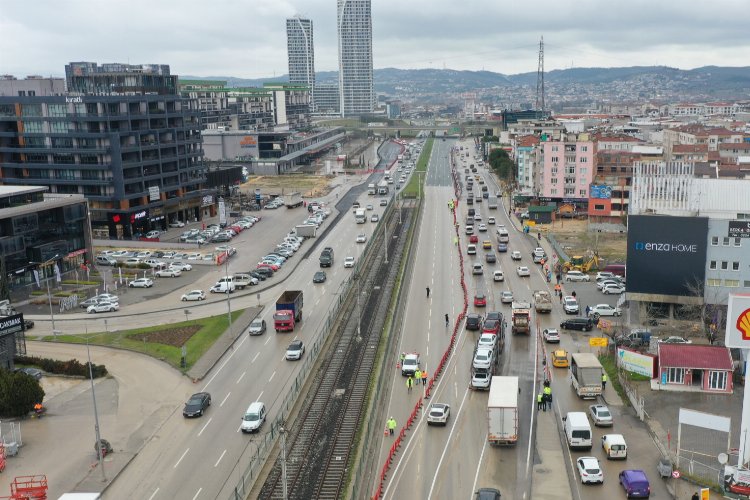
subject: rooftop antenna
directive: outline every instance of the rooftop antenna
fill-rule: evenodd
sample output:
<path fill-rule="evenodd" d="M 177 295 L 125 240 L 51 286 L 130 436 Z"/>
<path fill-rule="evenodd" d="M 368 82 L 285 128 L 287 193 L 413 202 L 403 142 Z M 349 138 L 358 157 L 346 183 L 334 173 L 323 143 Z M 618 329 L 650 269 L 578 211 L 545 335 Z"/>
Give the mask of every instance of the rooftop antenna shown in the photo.
<path fill-rule="evenodd" d="M 545 111 L 544 72 L 544 50 L 543 35 L 540 39 L 538 61 L 537 81 L 536 98 L 536 104 L 535 106 L 536 110 Z"/>

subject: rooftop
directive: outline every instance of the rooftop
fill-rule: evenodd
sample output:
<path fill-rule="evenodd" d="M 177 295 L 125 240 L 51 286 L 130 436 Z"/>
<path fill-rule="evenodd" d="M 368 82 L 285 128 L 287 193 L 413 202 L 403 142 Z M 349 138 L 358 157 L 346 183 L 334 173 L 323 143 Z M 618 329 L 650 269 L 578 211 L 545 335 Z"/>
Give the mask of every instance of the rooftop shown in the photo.
<path fill-rule="evenodd" d="M 660 343 L 658 346 L 659 366 L 664 367 L 669 367 L 699 369 L 706 369 L 733 370 L 733 364 L 729 349 L 725 347 L 709 345 L 683 344 L 668 344 Z"/>

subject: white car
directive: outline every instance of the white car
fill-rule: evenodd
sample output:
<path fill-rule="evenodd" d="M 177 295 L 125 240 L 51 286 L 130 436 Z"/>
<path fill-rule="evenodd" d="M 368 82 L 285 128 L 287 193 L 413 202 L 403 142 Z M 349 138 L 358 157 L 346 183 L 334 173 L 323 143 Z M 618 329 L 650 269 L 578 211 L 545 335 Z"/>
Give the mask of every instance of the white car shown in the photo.
<path fill-rule="evenodd" d="M 186 259 L 189 260 L 200 260 L 202 256 L 201 253 L 195 252 L 191 253 L 186 254 Z"/>
<path fill-rule="evenodd" d="M 119 304 L 116 302 L 99 302 L 99 303 L 92 305 L 87 308 L 87 313 L 91 314 L 92 313 L 109 312 L 113 312 L 119 310 Z"/>
<path fill-rule="evenodd" d="M 520 266 L 518 267 L 517 268 L 517 275 L 520 277 L 529 277 L 530 275 L 530 271 L 528 267 L 524 266 Z"/>
<path fill-rule="evenodd" d="M 286 351 L 285 358 L 288 360 L 300 360 L 305 351 L 304 344 L 302 340 L 297 339 L 291 341 Z"/>
<path fill-rule="evenodd" d="M 164 253 L 161 258 L 168 259 L 173 259 L 176 254 L 176 252 L 172 251 L 164 252 Z"/>
<path fill-rule="evenodd" d="M 621 316 L 621 311 L 619 308 L 611 306 L 607 304 L 599 304 L 594 306 L 590 309 L 589 316 L 597 318 L 601 316 L 614 316 L 616 317 Z"/>
<path fill-rule="evenodd" d="M 483 265 L 480 263 L 475 263 L 472 268 L 472 274 L 475 275 L 482 275 L 483 273 Z"/>
<path fill-rule="evenodd" d="M 477 226 L 477 228 L 479 232 L 485 232 L 487 231 L 487 227 L 485 224 L 481 223 Z"/>
<path fill-rule="evenodd" d="M 201 290 L 192 290 L 182 295 L 181 300 L 184 301 L 198 301 L 205 300 L 206 296 L 205 292 Z"/>
<path fill-rule="evenodd" d="M 571 296 L 565 296 L 563 299 L 564 311 L 568 314 L 577 314 L 579 311 L 579 305 L 575 297 Z"/>
<path fill-rule="evenodd" d="M 624 293 L 626 288 L 622 285 L 610 284 L 611 285 L 606 285 L 601 291 L 605 294 L 614 294 L 618 295 Z"/>
<path fill-rule="evenodd" d="M 617 286 L 621 286 L 622 284 L 623 283 L 618 280 L 614 279 L 608 279 L 597 282 L 597 286 L 599 290 L 603 291 L 605 287 L 613 285 Z"/>
<path fill-rule="evenodd" d="M 169 223 L 169 227 L 174 228 L 182 228 L 186 225 L 184 223 L 178 220 L 174 221 Z"/>
<path fill-rule="evenodd" d="M 450 407 L 448 404 L 436 403 L 432 403 L 428 409 L 427 422 L 428 425 L 446 425 L 450 415 Z"/>
<path fill-rule="evenodd" d="M 132 288 L 149 288 L 153 286 L 153 281 L 149 278 L 136 278 L 127 285 Z"/>
<path fill-rule="evenodd" d="M 494 349 L 496 342 L 496 335 L 492 333 L 482 333 L 479 338 L 477 342 L 477 348 L 485 348 Z"/>
<path fill-rule="evenodd" d="M 613 273 L 609 272 L 599 271 L 601 272 L 597 272 L 595 279 L 598 282 L 603 280 L 612 279 L 616 279 L 619 277 Z"/>
<path fill-rule="evenodd" d="M 494 358 L 494 356 L 492 349 L 484 348 L 478 348 L 475 352 L 473 360 L 472 365 L 474 369 L 490 369 Z"/>
<path fill-rule="evenodd" d="M 473 370 L 473 373 L 471 383 L 471 387 L 475 389 L 489 389 L 490 387 L 492 375 L 491 370 Z"/>
<path fill-rule="evenodd" d="M 565 275 L 565 280 L 569 282 L 579 282 L 586 281 L 586 282 L 590 281 L 590 276 L 580 271 L 570 270 Z"/>
<path fill-rule="evenodd" d="M 145 236 L 146 238 L 151 239 L 159 238 L 160 232 L 161 231 L 155 230 L 151 231 L 149 231 Z"/>
<path fill-rule="evenodd" d="M 174 262 L 173 261 L 170 265 L 171 268 L 178 269 L 181 271 L 191 271 L 192 269 L 192 265 L 184 262 L 178 261 Z"/>
<path fill-rule="evenodd" d="M 493 280 L 496 282 L 500 282 L 504 281 L 504 275 L 502 271 L 500 270 L 495 270 L 493 273 Z"/>
<path fill-rule="evenodd" d="M 560 343 L 560 336 L 558 330 L 553 328 L 543 330 L 543 336 L 544 340 L 548 343 Z"/>
<path fill-rule="evenodd" d="M 489 217 L 487 221 L 487 224 L 492 225 L 496 224 L 496 220 L 495 217 Z"/>
<path fill-rule="evenodd" d="M 353 268 L 355 264 L 355 258 L 350 256 L 345 257 L 344 266 L 346 268 Z"/>
<path fill-rule="evenodd" d="M 581 479 L 582 484 L 603 483 L 603 472 L 600 466 L 597 458 L 588 456 L 590 457 L 579 457 L 576 462 L 578 471 Z"/>
<path fill-rule="evenodd" d="M 512 303 L 514 298 L 512 292 L 510 291 L 504 291 L 502 292 L 501 293 L 501 303 Z"/>
<path fill-rule="evenodd" d="M 94 297 L 99 300 L 97 301 L 103 302 L 101 301 L 107 302 L 118 303 L 119 301 L 119 297 L 115 295 L 106 293 L 102 293 Z"/>
<path fill-rule="evenodd" d="M 358 234 L 356 238 L 356 243 L 365 243 L 367 240 L 367 236 L 364 234 Z"/>
<path fill-rule="evenodd" d="M 174 267 L 172 267 L 165 269 L 161 269 L 154 274 L 158 277 L 177 277 L 181 276 L 182 272 L 181 270 Z"/>
<path fill-rule="evenodd" d="M 478 212 L 476 212 L 474 216 L 474 221 L 479 222 L 482 220 L 482 217 L 480 213 Z"/>
<path fill-rule="evenodd" d="M 511 255 L 512 260 L 520 260 L 522 259 L 522 255 L 520 251 L 513 251 L 512 250 Z"/>
<path fill-rule="evenodd" d="M 366 204 L 366 210 L 370 211 L 374 209 L 374 208 L 372 204 L 368 204 L 367 206 Z"/>
<path fill-rule="evenodd" d="M 607 406 L 599 404 L 595 405 L 591 405 L 589 408 L 589 413 L 593 422 L 595 426 L 613 426 L 613 420 L 612 415 L 610 411 Z"/>

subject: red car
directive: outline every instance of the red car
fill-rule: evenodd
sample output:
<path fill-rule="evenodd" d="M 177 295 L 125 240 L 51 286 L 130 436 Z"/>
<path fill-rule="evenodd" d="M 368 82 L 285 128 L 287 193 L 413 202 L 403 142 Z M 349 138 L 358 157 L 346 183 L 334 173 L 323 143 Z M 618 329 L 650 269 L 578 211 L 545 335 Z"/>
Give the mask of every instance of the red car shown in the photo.
<path fill-rule="evenodd" d="M 274 272 L 279 270 L 280 266 L 273 264 L 272 264 L 261 263 L 257 265 L 256 268 L 268 268 L 274 271 Z"/>
<path fill-rule="evenodd" d="M 240 226 L 236 225 L 231 225 L 230 228 L 238 234 L 242 232 L 243 230 L 244 229 Z"/>
<path fill-rule="evenodd" d="M 469 239 L 469 242 L 474 244 L 478 243 L 478 236 L 476 235 L 471 235 Z"/>
<path fill-rule="evenodd" d="M 483 323 L 482 333 L 489 333 L 493 334 L 498 335 L 500 330 L 500 321 L 492 319 L 488 319 Z"/>
<path fill-rule="evenodd" d="M 486 307 L 487 303 L 486 296 L 480 293 L 475 295 L 474 300 L 474 306 L 477 307 Z"/>

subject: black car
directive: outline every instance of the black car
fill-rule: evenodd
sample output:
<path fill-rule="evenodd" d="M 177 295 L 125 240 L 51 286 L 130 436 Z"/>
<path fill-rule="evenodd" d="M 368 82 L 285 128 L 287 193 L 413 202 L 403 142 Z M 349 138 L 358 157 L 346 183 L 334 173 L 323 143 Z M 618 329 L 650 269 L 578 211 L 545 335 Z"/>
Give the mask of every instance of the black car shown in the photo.
<path fill-rule="evenodd" d="M 260 267 L 262 268 L 257 268 L 254 272 L 262 275 L 268 278 L 272 277 L 274 275 L 274 271 L 272 269 L 265 267 Z"/>
<path fill-rule="evenodd" d="M 486 262 L 489 263 L 496 263 L 496 255 L 493 253 L 487 253 L 485 257 L 486 257 Z"/>
<path fill-rule="evenodd" d="M 469 313 L 466 317 L 466 330 L 480 330 L 482 327 L 482 318 L 480 315 L 473 313 Z"/>
<path fill-rule="evenodd" d="M 313 283 L 321 283 L 325 282 L 327 278 L 326 273 L 322 271 L 319 271 L 314 274 L 313 281 Z"/>
<path fill-rule="evenodd" d="M 197 417 L 202 416 L 207 407 L 211 405 L 211 395 L 206 392 L 200 392 L 192 395 L 186 403 L 183 412 L 183 417 Z"/>
<path fill-rule="evenodd" d="M 224 233 L 220 233 L 211 238 L 211 242 L 214 243 L 228 242 L 232 240 L 230 236 Z"/>
<path fill-rule="evenodd" d="M 500 322 L 502 322 L 503 318 L 503 316 L 501 312 L 495 311 L 491 311 L 493 312 L 488 312 L 485 318 L 485 320 L 496 320 Z"/>
<path fill-rule="evenodd" d="M 484 199 L 488 199 L 489 195 L 487 191 L 483 191 L 482 196 Z"/>
<path fill-rule="evenodd" d="M 265 274 L 260 273 L 255 270 L 245 273 L 259 280 L 260 281 L 265 281 L 267 278 Z"/>
<path fill-rule="evenodd" d="M 500 491 L 494 488 L 482 488 L 477 491 L 475 496 L 476 500 L 501 500 L 501 495 Z"/>
<path fill-rule="evenodd" d="M 577 318 L 566 319 L 560 323 L 560 328 L 565 329 L 576 330 L 589 331 L 593 329 L 594 324 L 591 318 L 575 317 Z"/>

